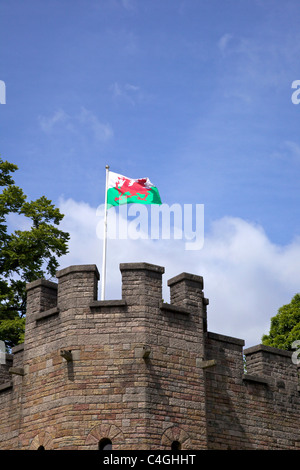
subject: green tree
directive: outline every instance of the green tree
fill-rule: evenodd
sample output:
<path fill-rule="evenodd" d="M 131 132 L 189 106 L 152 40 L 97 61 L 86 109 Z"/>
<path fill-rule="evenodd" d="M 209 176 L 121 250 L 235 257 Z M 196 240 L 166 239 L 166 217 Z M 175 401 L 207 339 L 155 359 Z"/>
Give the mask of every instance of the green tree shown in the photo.
<path fill-rule="evenodd" d="M 17 166 L 0 158 L 0 187 L 3 188 L 0 197 L 0 339 L 5 341 L 6 346 L 10 348 L 24 340 L 24 333 L 26 306 L 26 284 L 40 278 L 50 278 L 54 276 L 58 266 L 57 258 L 68 252 L 68 246 L 69 234 L 58 229 L 59 224 L 64 216 L 44 195 L 35 201 L 27 202 L 27 197 L 21 188 L 16 186 L 11 174 L 17 170 Z M 27 220 L 26 230 L 9 231 L 8 217 L 12 214 L 20 215 L 20 221 Z"/>
<path fill-rule="evenodd" d="M 296 340 L 300 340 L 300 295 L 298 292 L 292 299 L 290 303 L 282 306 L 278 311 L 277 315 L 271 318 L 271 323 L 269 335 L 263 335 L 262 340 L 262 344 L 285 350 L 292 350 L 292 343 Z"/>

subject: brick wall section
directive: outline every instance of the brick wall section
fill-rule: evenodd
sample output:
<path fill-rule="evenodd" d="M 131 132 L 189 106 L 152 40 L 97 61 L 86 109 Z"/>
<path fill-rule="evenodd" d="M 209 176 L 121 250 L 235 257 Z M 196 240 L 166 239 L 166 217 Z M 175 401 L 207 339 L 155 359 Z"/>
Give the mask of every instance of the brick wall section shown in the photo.
<path fill-rule="evenodd" d="M 247 442 L 247 436 L 245 434 L 244 424 L 241 420 L 241 415 L 244 411 L 244 390 L 242 378 L 243 370 L 243 351 L 244 341 L 238 339 L 208 332 L 205 347 L 207 361 L 211 361 L 212 366 L 205 368 L 206 380 L 206 394 L 208 429 L 208 448 L 213 449 L 243 449 Z"/>
<path fill-rule="evenodd" d="M 128 263 L 120 265 L 122 280 L 122 299 L 99 301 L 97 294 L 99 275 L 96 265 L 72 266 L 57 272 L 58 283 L 41 280 L 28 285 L 25 343 L 14 348 L 5 365 L 0 366 L 0 449 L 36 449 L 42 445 L 47 449 L 97 449 L 101 438 L 112 439 L 114 449 L 133 449 L 170 450 L 172 441 L 178 440 L 184 449 L 300 449 L 298 424 L 300 408 L 297 367 L 292 362 L 290 353 L 259 345 L 243 351 L 244 341 L 207 331 L 207 300 L 203 295 L 203 277 L 183 273 L 169 280 L 170 304 L 162 302 L 162 276 L 165 268 L 147 263 Z M 247 359 L 247 374 L 244 373 L 244 354 Z"/>
<path fill-rule="evenodd" d="M 269 347 L 264 345 L 259 345 L 249 348 L 244 351 L 247 363 L 247 372 L 251 375 L 260 375 L 262 376 L 280 380 L 284 377 L 284 382 L 293 388 L 297 387 L 298 379 L 297 368 L 295 368 L 292 359 L 292 352 Z"/>
<path fill-rule="evenodd" d="M 20 429 L 19 424 L 21 392 L 20 391 L 20 382 L 19 377 L 16 376 L 15 381 L 15 387 L 13 387 L 13 377 L 10 371 L 13 365 L 13 355 L 7 354 L 5 364 L 0 365 L 0 440 L 2 435 L 5 440 L 4 448 L 13 449 L 18 448 L 18 441 Z"/>
<path fill-rule="evenodd" d="M 172 287 L 171 304 L 162 303 L 162 275 L 164 268 L 143 263 L 120 265 L 122 275 L 123 297 L 128 305 L 128 311 L 138 313 L 138 323 L 141 334 L 141 346 L 148 350 L 149 354 L 146 358 L 138 357 L 140 344 L 135 345 L 138 368 L 136 374 L 143 382 L 142 392 L 144 403 L 144 418 L 142 427 L 139 432 L 145 437 L 140 444 L 146 449 L 170 449 L 170 442 L 166 438 L 162 440 L 163 433 L 172 427 L 176 428 L 178 433 L 184 433 L 184 448 L 207 448 L 203 370 L 196 365 L 197 360 L 203 356 L 202 302 L 203 304 L 202 278 L 193 279 L 193 285 L 191 290 L 189 275 L 185 274 L 168 282 Z M 173 304 L 173 297 L 183 300 Z M 138 432 L 131 426 L 134 435 L 138 436 Z M 183 298 L 181 292 L 185 293 Z"/>
<path fill-rule="evenodd" d="M 174 376 L 172 380 L 177 385 L 177 390 L 173 399 L 176 406 L 177 419 L 181 415 L 181 423 L 185 423 L 183 427 L 190 437 L 190 448 L 202 449 L 207 447 L 207 434 L 205 388 L 205 379 L 202 364 L 205 355 L 204 348 L 204 335 L 206 331 L 206 306 L 208 302 L 203 293 L 203 278 L 189 273 L 182 273 L 167 281 L 170 288 L 170 309 L 165 305 L 165 312 L 161 335 L 168 334 L 170 349 L 166 350 L 164 361 L 168 364 L 168 357 L 172 357 L 174 361 Z M 185 383 L 181 380 L 185 376 Z"/>
<path fill-rule="evenodd" d="M 256 436 L 253 436 L 252 441 L 255 448 L 262 445 L 259 439 L 263 437 L 263 442 L 264 448 L 285 449 L 300 450 L 300 438 L 299 427 L 294 424 L 299 422 L 300 414 L 300 403 L 298 371 L 297 365 L 292 362 L 292 353 L 261 345 L 244 350 L 247 362 L 247 375 L 256 374 L 267 381 L 264 387 L 264 393 L 261 399 L 262 407 L 262 425 Z M 250 426 L 257 416 L 253 414 L 246 424 Z M 248 384 L 248 391 L 252 392 Z M 258 408 L 256 413 L 259 414 L 260 410 Z"/>
<path fill-rule="evenodd" d="M 82 266 L 72 266 L 57 273 L 59 281 L 58 286 L 52 284 L 28 285 L 28 309 L 26 319 L 26 332 L 24 350 L 24 364 L 22 418 L 22 427 L 20 435 L 20 448 L 29 448 L 41 431 L 46 433 L 44 437 L 52 448 L 76 448 L 80 441 L 80 435 L 82 424 L 82 411 L 89 408 L 85 394 L 86 389 L 89 385 L 89 381 L 85 382 L 85 373 L 90 372 L 90 383 L 94 378 L 88 365 L 86 371 L 81 366 L 81 359 L 90 343 L 99 341 L 99 337 L 96 332 L 91 339 L 88 334 L 94 329 L 94 323 L 89 320 L 89 303 L 95 299 L 96 293 L 95 287 L 99 278 L 98 270 L 93 264 Z M 61 355 L 63 351 L 67 352 L 72 351 L 72 361 L 68 361 Z M 55 307 L 55 291 L 58 299 Z M 42 445 L 40 439 L 35 441 Z M 78 380 L 75 380 L 76 371 Z"/>
<path fill-rule="evenodd" d="M 298 382 L 297 366 L 292 363 L 291 353 L 260 345 L 242 351 L 243 341 L 212 333 L 208 333 L 206 347 L 207 357 L 215 360 L 215 366 L 206 369 L 206 390 L 209 440 L 208 449 L 278 449 L 300 449 L 300 433 L 297 424 L 300 417 L 300 404 Z M 246 359 L 246 374 L 243 373 L 243 353 Z"/>

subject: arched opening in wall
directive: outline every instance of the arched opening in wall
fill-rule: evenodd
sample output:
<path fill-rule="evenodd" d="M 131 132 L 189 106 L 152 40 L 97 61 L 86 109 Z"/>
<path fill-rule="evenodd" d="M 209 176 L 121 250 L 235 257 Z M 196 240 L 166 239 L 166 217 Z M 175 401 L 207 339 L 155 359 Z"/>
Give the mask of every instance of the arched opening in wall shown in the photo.
<path fill-rule="evenodd" d="M 161 445 L 164 450 L 170 449 L 174 451 L 185 450 L 192 449 L 192 443 L 190 438 L 186 431 L 179 426 L 174 425 L 166 429 L 163 434 L 161 440 Z"/>
<path fill-rule="evenodd" d="M 124 442 L 124 437 L 121 429 L 113 424 L 107 424 L 103 423 L 95 426 L 89 431 L 85 441 L 85 450 L 103 450 L 104 445 L 108 444 L 112 447 L 112 439 L 113 441 L 113 450 L 119 450 L 123 448 Z"/>
<path fill-rule="evenodd" d="M 112 448 L 112 442 L 111 440 L 107 438 L 104 438 L 99 441 L 98 448 L 100 450 L 111 450 Z"/>
<path fill-rule="evenodd" d="M 172 451 L 176 451 L 181 450 L 181 443 L 179 441 L 175 440 L 174 440 L 171 445 L 171 449 Z"/>
<path fill-rule="evenodd" d="M 53 439 L 52 428 L 47 428 L 51 431 L 50 432 L 42 430 L 34 437 L 30 444 L 29 449 L 30 450 L 48 450 L 53 449 Z"/>

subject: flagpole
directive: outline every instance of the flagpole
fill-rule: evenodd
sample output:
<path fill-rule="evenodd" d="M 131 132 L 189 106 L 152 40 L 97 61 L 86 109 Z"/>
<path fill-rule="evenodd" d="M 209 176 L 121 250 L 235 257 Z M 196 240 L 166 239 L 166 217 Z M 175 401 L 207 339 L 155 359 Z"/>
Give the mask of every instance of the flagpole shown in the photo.
<path fill-rule="evenodd" d="M 106 174 L 105 195 L 105 202 L 104 223 L 104 227 L 103 248 L 102 269 L 102 277 L 101 275 L 102 281 L 101 296 L 101 300 L 105 300 L 105 294 L 106 272 L 106 262 L 107 240 L 107 195 L 108 183 L 109 169 L 109 165 L 106 165 Z"/>

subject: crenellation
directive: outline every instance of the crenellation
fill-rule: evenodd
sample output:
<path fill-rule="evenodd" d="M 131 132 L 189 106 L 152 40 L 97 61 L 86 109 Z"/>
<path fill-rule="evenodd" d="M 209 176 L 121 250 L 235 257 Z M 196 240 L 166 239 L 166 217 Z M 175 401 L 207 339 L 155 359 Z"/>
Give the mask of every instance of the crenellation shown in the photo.
<path fill-rule="evenodd" d="M 57 292 L 58 288 L 57 283 L 43 279 L 40 279 L 27 284 L 26 289 L 27 293 L 26 306 L 26 316 L 25 329 L 27 337 L 25 354 L 36 346 L 36 337 L 35 333 L 36 323 L 36 319 L 41 313 L 57 307 Z"/>
<path fill-rule="evenodd" d="M 207 306 L 209 302 L 204 296 L 203 289 L 204 282 L 203 281 L 203 277 L 196 275 L 184 272 L 168 280 L 168 285 L 170 289 L 170 305 L 176 307 L 183 308 L 192 313 L 191 320 L 195 322 L 200 322 L 201 326 L 200 327 L 202 332 L 207 331 Z M 202 355 L 204 355 L 203 351 Z"/>
<path fill-rule="evenodd" d="M 39 279 L 28 284 L 26 288 L 27 292 L 27 315 L 31 313 L 31 309 L 35 313 L 44 311 L 56 306 L 57 304 L 57 283 L 43 279 Z"/>
<path fill-rule="evenodd" d="M 171 304 L 184 307 L 184 306 L 190 309 L 202 309 L 204 295 L 203 294 L 203 277 L 187 273 L 182 273 L 168 280 L 168 285 L 170 288 L 170 298 Z"/>
<path fill-rule="evenodd" d="M 122 276 L 122 299 L 126 301 L 128 305 L 158 306 L 158 305 L 162 298 L 162 275 L 164 272 L 164 268 L 159 266 L 154 265 L 147 263 L 120 263 L 120 269 Z"/>
<path fill-rule="evenodd" d="M 247 372 L 250 374 L 255 374 L 260 377 L 267 379 L 269 386 L 276 392 L 280 391 L 285 394 L 296 394 L 298 397 L 299 389 L 299 378 L 297 365 L 294 364 L 292 360 L 292 352 L 282 350 L 259 344 L 259 345 L 249 348 L 244 351 L 247 367 Z"/>
<path fill-rule="evenodd" d="M 244 340 L 207 331 L 207 308 L 208 302 L 203 293 L 203 277 L 183 272 L 169 280 L 170 304 L 162 301 L 162 283 L 163 267 L 145 263 L 121 263 L 122 299 L 100 301 L 96 298 L 100 273 L 95 265 L 71 266 L 57 272 L 58 283 L 42 280 L 35 281 L 27 286 L 27 312 L 24 344 L 16 346 L 0 367 L 0 449 L 37 449 L 41 444 L 47 449 L 97 449 L 102 438 L 110 439 L 114 449 L 126 450 L 135 449 L 168 450 L 177 439 L 183 450 L 214 449 L 300 449 L 300 432 L 295 424 L 300 418 L 300 397 L 297 365 L 293 363 L 291 353 L 260 345 L 244 350 Z"/>
<path fill-rule="evenodd" d="M 75 265 L 58 271 L 56 275 L 58 279 L 58 288 L 57 305 L 61 311 L 67 311 L 73 308 L 79 308 L 88 307 L 90 302 L 97 300 L 98 283 L 100 276 L 96 265 L 81 265 L 79 266 Z"/>
<path fill-rule="evenodd" d="M 292 362 L 292 352 L 278 349 L 260 344 L 258 345 L 247 349 L 243 352 L 246 358 L 247 370 L 249 374 L 253 373 L 267 377 L 271 377 L 275 379 L 282 378 L 297 382 L 297 371 Z"/>

